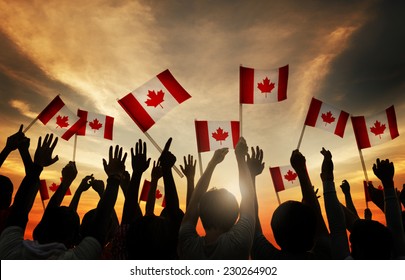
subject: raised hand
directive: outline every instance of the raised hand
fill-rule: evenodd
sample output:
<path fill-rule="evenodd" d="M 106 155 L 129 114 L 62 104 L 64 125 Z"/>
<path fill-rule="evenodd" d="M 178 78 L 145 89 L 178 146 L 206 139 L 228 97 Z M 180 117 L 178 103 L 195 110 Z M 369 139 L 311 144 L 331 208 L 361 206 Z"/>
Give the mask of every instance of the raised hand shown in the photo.
<path fill-rule="evenodd" d="M 180 165 L 181 170 L 186 177 L 187 178 L 192 177 L 193 179 L 195 175 L 196 165 L 196 160 L 193 160 L 193 156 L 189 154 L 187 158 L 184 156 L 184 166 L 182 165 Z"/>
<path fill-rule="evenodd" d="M 372 220 L 372 213 L 370 209 L 368 208 L 367 207 L 364 211 L 364 219 L 367 220 Z"/>
<path fill-rule="evenodd" d="M 88 190 L 91 186 L 93 181 L 94 181 L 94 177 L 92 173 L 91 175 L 88 175 L 83 178 L 78 188 L 78 190 L 81 190 L 83 192 Z"/>
<path fill-rule="evenodd" d="M 212 163 L 218 164 L 222 162 L 229 151 L 229 149 L 227 148 L 222 148 L 215 151 L 213 156 L 211 160 Z"/>
<path fill-rule="evenodd" d="M 108 162 L 104 159 L 103 158 L 103 163 L 104 169 L 107 175 L 110 177 L 110 176 L 115 177 L 120 180 L 122 176 L 123 172 L 125 172 L 125 161 L 127 156 L 127 152 L 123 154 L 122 148 L 117 145 L 116 146 L 113 154 L 113 146 L 110 146 L 109 153 L 109 157 Z"/>
<path fill-rule="evenodd" d="M 23 125 L 21 125 L 19 129 L 16 133 L 12 135 L 7 138 L 6 145 L 5 149 L 6 149 L 9 151 L 13 151 L 17 149 L 26 138 L 23 132 Z"/>
<path fill-rule="evenodd" d="M 300 172 L 306 172 L 306 159 L 298 149 L 297 149 L 293 151 L 291 155 L 290 160 L 291 165 L 297 173 Z"/>
<path fill-rule="evenodd" d="M 56 145 L 58 141 L 58 140 L 57 136 L 53 141 L 53 134 L 47 134 L 45 137 L 43 143 L 42 141 L 42 137 L 39 137 L 37 148 L 34 157 L 34 163 L 42 167 L 44 167 L 49 166 L 53 164 L 58 160 L 58 156 L 53 157 L 52 154 Z"/>
<path fill-rule="evenodd" d="M 105 189 L 105 185 L 103 180 L 99 180 L 96 179 L 92 180 L 91 185 L 95 192 L 96 191 L 100 197 L 103 195 Z"/>
<path fill-rule="evenodd" d="M 332 155 L 330 151 L 329 150 L 325 150 L 325 148 L 322 148 L 321 153 L 324 157 L 324 158 L 321 169 L 321 177 L 322 181 L 333 181 L 334 177 L 333 172 L 334 166 L 332 160 Z"/>
<path fill-rule="evenodd" d="M 262 173 L 262 172 L 264 168 L 265 164 L 263 161 L 263 151 L 264 150 L 260 149 L 257 145 L 256 150 L 252 147 L 251 146 L 251 151 L 252 155 L 250 156 L 248 153 L 247 158 L 247 164 L 248 166 L 252 177 L 254 177 Z"/>
<path fill-rule="evenodd" d="M 394 172 L 395 172 L 393 163 L 391 162 L 387 159 L 382 161 L 378 158 L 373 166 L 373 171 L 376 176 L 380 179 L 383 184 L 385 188 L 388 187 L 393 187 L 393 180 Z"/>
<path fill-rule="evenodd" d="M 159 161 L 157 164 L 155 160 L 153 163 L 153 166 L 151 174 L 151 180 L 155 182 L 157 182 L 163 175 L 162 170 L 162 166 L 161 168 Z"/>
<path fill-rule="evenodd" d="M 341 185 L 340 186 L 341 190 L 342 189 L 343 194 L 348 195 L 350 195 L 350 185 L 347 180 L 343 180 Z"/>
<path fill-rule="evenodd" d="M 62 180 L 66 181 L 64 182 L 68 182 L 72 183 L 76 177 L 78 173 L 75 163 L 76 162 L 70 161 L 62 170 Z"/>
<path fill-rule="evenodd" d="M 150 164 L 150 158 L 147 158 L 147 149 L 146 142 L 142 142 L 141 138 L 135 145 L 135 152 L 133 148 L 131 148 L 131 159 L 133 172 L 137 172 L 137 173 L 141 174 L 147 170 Z"/>
<path fill-rule="evenodd" d="M 240 138 L 235 148 L 235 154 L 238 159 L 243 158 L 243 160 L 248 153 L 248 147 L 246 141 L 243 137 L 240 137 Z"/>
<path fill-rule="evenodd" d="M 165 145 L 164 149 L 163 150 L 159 159 L 160 165 L 165 169 L 172 168 L 174 165 L 176 161 L 176 157 L 169 151 L 172 140 L 172 138 L 169 138 Z"/>

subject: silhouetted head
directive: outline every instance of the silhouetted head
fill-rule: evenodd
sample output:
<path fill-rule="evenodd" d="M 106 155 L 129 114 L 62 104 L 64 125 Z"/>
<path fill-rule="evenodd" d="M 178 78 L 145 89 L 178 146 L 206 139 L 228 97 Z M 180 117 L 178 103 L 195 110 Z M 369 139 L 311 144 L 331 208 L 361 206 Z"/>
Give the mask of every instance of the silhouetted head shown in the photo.
<path fill-rule="evenodd" d="M 221 188 L 222 189 L 212 189 L 204 194 L 201 199 L 199 205 L 199 215 L 201 219 L 202 224 L 205 230 L 216 229 L 221 230 L 225 232 L 229 230 L 235 223 L 239 215 L 239 206 L 237 201 L 234 195 L 225 189 Z"/>
<path fill-rule="evenodd" d="M 82 221 L 80 225 L 80 234 L 81 238 L 91 235 L 92 232 L 94 228 L 94 220 L 96 213 L 96 208 L 89 210 L 83 217 Z M 112 239 L 115 233 L 115 232 L 119 225 L 119 222 L 117 217 L 115 211 L 114 211 L 111 216 L 110 221 L 108 227 L 108 231 L 106 235 L 106 240 L 103 242 L 108 243 Z"/>
<path fill-rule="evenodd" d="M 314 210 L 309 206 L 297 201 L 286 201 L 278 206 L 273 215 L 271 221 L 271 225 L 274 236 L 277 243 L 283 251 L 294 253 L 303 253 L 309 251 L 314 246 L 316 229 L 316 216 Z"/>
<path fill-rule="evenodd" d="M 128 259 L 144 259 L 148 260 L 169 259 L 175 259 L 177 255 L 177 241 L 178 233 L 167 218 L 151 215 L 141 217 L 132 222 L 129 227 L 126 238 L 126 246 L 128 255 Z"/>
<path fill-rule="evenodd" d="M 0 210 L 6 209 L 10 207 L 12 200 L 13 189 L 13 185 L 11 181 L 8 177 L 1 175 L 0 176 Z"/>
<path fill-rule="evenodd" d="M 75 211 L 68 207 L 64 206 L 59 207 L 47 208 L 41 220 L 34 230 L 33 234 L 34 240 L 37 240 L 40 244 L 44 244 L 54 242 L 64 243 L 67 248 L 72 248 L 77 242 L 79 238 L 80 224 L 80 219 L 78 215 Z"/>
<path fill-rule="evenodd" d="M 382 224 L 376 221 L 372 220 L 368 220 L 358 219 L 354 224 L 350 235 L 351 249 L 351 254 L 354 259 L 365 260 L 384 260 L 393 258 L 393 243 L 391 231 L 386 227 Z"/>

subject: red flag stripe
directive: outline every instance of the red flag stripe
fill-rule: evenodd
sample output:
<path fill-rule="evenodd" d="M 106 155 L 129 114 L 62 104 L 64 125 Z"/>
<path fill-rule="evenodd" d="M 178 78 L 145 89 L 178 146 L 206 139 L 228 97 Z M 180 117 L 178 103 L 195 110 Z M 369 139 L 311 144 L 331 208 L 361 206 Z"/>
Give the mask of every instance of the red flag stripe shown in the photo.
<path fill-rule="evenodd" d="M 345 129 L 349 115 L 347 112 L 343 111 L 342 110 L 339 116 L 338 120 L 334 133 L 339 136 L 342 137 L 344 136 Z"/>
<path fill-rule="evenodd" d="M 183 102 L 191 97 L 188 93 L 177 81 L 174 77 L 169 70 L 166 70 L 161 73 L 157 75 L 157 77 L 164 86 L 171 94 L 176 100 L 179 104 Z"/>
<path fill-rule="evenodd" d="M 106 116 L 105 122 L 104 137 L 106 139 L 112 140 L 113 138 L 113 130 L 114 118 L 109 116 Z"/>
<path fill-rule="evenodd" d="M 77 116 L 80 118 L 85 120 L 86 121 L 87 121 L 88 113 L 89 112 L 85 111 L 78 109 Z M 77 135 L 83 135 L 83 137 L 86 133 L 86 125 L 83 126 L 78 130 Z"/>
<path fill-rule="evenodd" d="M 86 125 L 86 120 L 79 118 L 81 119 L 77 120 L 75 124 L 73 125 L 67 130 L 65 132 L 61 137 L 63 139 L 68 141 L 73 135 L 77 133 L 77 132 L 81 127 Z"/>
<path fill-rule="evenodd" d="M 49 194 L 46 182 L 46 180 L 40 180 L 40 186 L 39 190 L 40 192 L 41 200 L 48 200 L 49 198 Z"/>
<path fill-rule="evenodd" d="M 131 118 L 139 127 L 143 132 L 145 132 L 151 127 L 155 124 L 155 122 L 145 110 L 135 97 L 134 97 L 132 93 L 128 93 L 124 98 L 118 100 L 118 102 Z"/>
<path fill-rule="evenodd" d="M 233 142 L 233 147 L 235 148 L 239 140 L 240 136 L 240 122 L 238 121 L 231 121 L 232 136 Z"/>
<path fill-rule="evenodd" d="M 274 187 L 276 192 L 279 192 L 285 190 L 284 184 L 283 181 L 281 172 L 279 167 L 275 167 L 271 168 L 270 166 L 270 172 L 273 182 Z"/>
<path fill-rule="evenodd" d="M 139 200 L 142 201 L 147 201 L 150 188 L 150 181 L 146 180 L 144 180 L 144 182 L 140 196 Z"/>
<path fill-rule="evenodd" d="M 210 151 L 209 135 L 208 128 L 208 122 L 206 121 L 198 121 L 196 120 L 195 122 L 196 136 L 198 152 L 205 152 Z"/>
<path fill-rule="evenodd" d="M 372 201 L 368 190 L 368 185 L 366 181 L 364 179 L 363 183 L 364 187 L 365 198 L 366 202 Z M 371 181 L 368 182 L 371 183 Z"/>
<path fill-rule="evenodd" d="M 386 111 L 390 133 L 392 139 L 393 139 L 400 135 L 399 134 L 398 129 L 396 117 L 394 106 L 392 106 L 387 109 L 386 110 Z"/>
<path fill-rule="evenodd" d="M 55 97 L 48 105 L 38 116 L 38 118 L 42 123 L 46 125 L 50 119 L 52 119 L 55 114 L 62 109 L 65 105 L 63 101 L 61 99 L 59 95 Z"/>
<path fill-rule="evenodd" d="M 322 104 L 322 101 L 318 100 L 319 99 L 312 98 L 306 118 L 305 122 L 305 126 L 306 125 L 310 126 L 315 127 Z"/>
<path fill-rule="evenodd" d="M 254 69 L 240 66 L 240 103 L 243 104 L 253 104 L 254 102 L 254 97 L 253 99 L 254 93 Z"/>
<path fill-rule="evenodd" d="M 278 101 L 281 101 L 286 99 L 287 97 L 287 88 L 288 78 L 289 66 L 287 65 L 280 68 L 279 69 L 278 91 Z"/>
<path fill-rule="evenodd" d="M 365 118 L 364 116 L 359 116 L 357 117 L 351 117 L 352 124 L 356 140 L 358 147 L 358 149 L 362 149 L 371 147 L 370 141 L 368 135 L 366 123 Z"/>

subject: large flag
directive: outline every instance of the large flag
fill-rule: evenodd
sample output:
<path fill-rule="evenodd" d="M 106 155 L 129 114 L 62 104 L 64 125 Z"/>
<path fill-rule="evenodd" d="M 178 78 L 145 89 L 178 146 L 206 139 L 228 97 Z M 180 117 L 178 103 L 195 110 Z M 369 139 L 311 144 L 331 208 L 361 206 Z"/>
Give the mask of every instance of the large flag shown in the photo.
<path fill-rule="evenodd" d="M 68 140 L 83 126 L 84 126 L 86 121 L 80 118 L 71 111 L 65 104 L 60 97 L 61 96 L 56 96 L 46 108 L 38 115 L 38 119 L 45 125 L 58 135 L 64 140 Z"/>
<path fill-rule="evenodd" d="M 155 203 L 158 202 L 160 202 L 161 206 L 164 207 L 166 206 L 164 191 L 164 188 L 158 185 L 156 190 L 155 197 Z M 144 182 L 141 192 L 139 200 L 142 201 L 147 201 L 149 192 L 151 185 L 150 187 L 151 182 L 145 179 Z"/>
<path fill-rule="evenodd" d="M 306 117 L 305 124 L 306 125 L 319 128 L 335 134 L 343 138 L 347 122 L 349 115 L 347 112 L 343 111 L 314 98 L 312 98 L 308 112 Z"/>
<path fill-rule="evenodd" d="M 177 81 L 170 72 L 169 70 L 166 70 L 161 73 L 130 93 L 117 101 L 144 133 L 157 122 L 162 117 L 172 109 L 191 97 L 188 93 Z"/>
<path fill-rule="evenodd" d="M 353 128 L 359 150 L 360 149 L 368 148 L 388 141 L 394 139 L 399 136 L 395 110 L 393 105 L 385 110 L 375 115 L 368 117 L 361 116 L 357 116 L 351 117 Z"/>
<path fill-rule="evenodd" d="M 287 89 L 289 66 L 287 65 L 276 69 L 266 70 L 261 70 L 250 68 L 240 66 L 240 104 L 251 104 L 270 103 L 282 101 L 287 98 Z"/>
<path fill-rule="evenodd" d="M 88 135 L 93 136 L 100 137 L 111 140 L 113 139 L 113 130 L 114 118 L 110 116 L 99 114 L 78 109 L 77 116 L 87 121 L 86 125 L 83 126 L 78 130 L 77 135 L 87 136 Z"/>
<path fill-rule="evenodd" d="M 278 192 L 291 188 L 295 187 L 300 186 L 300 181 L 299 183 L 298 175 L 295 171 L 291 165 L 286 165 L 287 166 L 270 167 L 270 172 L 273 182 L 274 187 L 276 192 Z"/>
<path fill-rule="evenodd" d="M 239 121 L 197 121 L 196 119 L 195 124 L 198 152 L 201 153 L 201 152 L 214 151 L 221 148 L 235 148 L 240 136 Z"/>
<path fill-rule="evenodd" d="M 50 198 L 50 194 L 53 194 L 59 187 L 60 183 L 58 183 L 52 182 L 49 186 L 46 181 L 47 180 L 40 180 L 40 186 L 39 190 L 40 192 L 41 200 L 46 200 Z M 68 188 L 65 195 L 71 195 L 71 193 L 70 188 Z"/>

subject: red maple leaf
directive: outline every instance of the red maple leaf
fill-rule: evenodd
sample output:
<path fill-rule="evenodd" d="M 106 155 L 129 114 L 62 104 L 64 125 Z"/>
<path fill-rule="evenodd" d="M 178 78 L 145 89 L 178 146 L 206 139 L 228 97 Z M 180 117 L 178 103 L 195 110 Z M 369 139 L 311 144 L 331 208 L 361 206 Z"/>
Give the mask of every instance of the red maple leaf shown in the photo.
<path fill-rule="evenodd" d="M 265 97 L 267 98 L 267 93 L 271 93 L 271 92 L 275 87 L 275 83 L 271 83 L 267 76 L 265 77 L 267 78 L 263 79 L 263 82 L 259 83 L 258 84 L 257 88 L 263 93 L 265 93 Z"/>
<path fill-rule="evenodd" d="M 159 189 L 157 189 L 156 192 L 156 197 L 155 195 L 156 199 L 159 199 L 163 196 Z"/>
<path fill-rule="evenodd" d="M 94 133 L 97 129 L 98 130 L 102 127 L 102 123 L 99 122 L 97 118 L 96 118 L 91 122 L 89 122 L 89 126 L 94 130 Z"/>
<path fill-rule="evenodd" d="M 330 124 L 334 122 L 335 121 L 335 117 L 333 117 L 333 113 L 332 115 L 331 111 L 329 111 L 325 114 L 324 112 L 321 116 L 321 117 L 323 121 L 324 123 L 325 121 L 325 127 L 328 124 Z"/>
<path fill-rule="evenodd" d="M 164 92 L 161 90 L 160 89 L 157 93 L 154 91 L 148 90 L 148 94 L 147 95 L 149 99 L 146 101 L 144 102 L 148 105 L 146 106 L 152 106 L 156 108 L 158 105 L 162 108 L 164 107 L 160 104 L 164 101 Z"/>
<path fill-rule="evenodd" d="M 385 128 L 386 130 L 386 125 L 384 124 L 380 125 L 382 124 L 377 120 L 374 124 L 374 126 L 372 127 L 370 127 L 370 131 L 375 134 L 376 137 L 378 135 L 381 140 L 381 134 L 384 134 Z"/>
<path fill-rule="evenodd" d="M 58 188 L 60 186 L 55 184 L 57 183 L 52 183 L 50 187 L 49 185 L 49 189 L 53 192 L 55 192 Z"/>
<path fill-rule="evenodd" d="M 294 172 L 290 170 L 289 169 L 286 175 L 284 175 L 284 177 L 287 181 L 291 181 L 293 183 L 294 181 L 297 177 L 298 176 L 297 173 Z"/>
<path fill-rule="evenodd" d="M 58 115 L 56 119 L 57 129 L 58 127 L 62 128 L 70 126 L 68 122 L 69 118 L 68 116 L 64 116 Z"/>
<path fill-rule="evenodd" d="M 222 141 L 225 141 L 228 136 L 229 136 L 228 132 L 224 132 L 224 130 L 220 127 L 216 130 L 217 131 L 212 133 L 212 137 L 217 141 L 220 141 L 221 146 L 222 145 Z"/>

